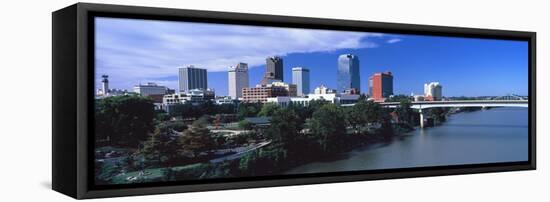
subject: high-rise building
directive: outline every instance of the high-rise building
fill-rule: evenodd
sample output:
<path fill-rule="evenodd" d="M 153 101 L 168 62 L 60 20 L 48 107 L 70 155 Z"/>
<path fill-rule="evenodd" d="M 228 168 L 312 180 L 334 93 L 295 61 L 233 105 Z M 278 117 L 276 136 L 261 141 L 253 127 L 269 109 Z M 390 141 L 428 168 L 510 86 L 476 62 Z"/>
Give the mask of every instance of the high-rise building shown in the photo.
<path fill-rule="evenodd" d="M 234 67 L 230 67 L 228 73 L 228 88 L 229 96 L 233 99 L 243 98 L 242 97 L 242 89 L 247 87 L 249 86 L 249 82 L 248 65 L 245 63 L 239 63 Z"/>
<path fill-rule="evenodd" d="M 270 57 L 266 58 L 266 76 L 271 78 L 272 79 L 283 81 L 283 60 L 281 57 L 275 56 L 274 57 Z"/>
<path fill-rule="evenodd" d="M 442 85 L 438 82 L 432 82 L 428 84 L 424 84 L 424 99 L 427 101 L 438 101 L 442 100 Z"/>
<path fill-rule="evenodd" d="M 340 93 L 344 92 L 349 89 L 355 89 L 356 92 L 361 92 L 360 85 L 359 59 L 356 55 L 348 54 L 344 54 L 339 56 L 338 60 L 337 83 L 337 89 Z"/>
<path fill-rule="evenodd" d="M 381 100 L 390 96 L 393 95 L 393 76 L 391 72 L 385 72 L 381 73 L 376 73 L 372 75 L 369 79 L 369 88 L 370 94 L 374 100 Z"/>
<path fill-rule="evenodd" d="M 183 68 L 179 68 L 179 91 L 182 92 L 188 92 L 189 90 L 196 89 L 204 89 L 208 88 L 207 85 L 207 73 L 206 69 L 197 68 L 191 65 Z"/>
<path fill-rule="evenodd" d="M 292 83 L 296 85 L 297 87 L 297 96 L 304 96 L 310 93 L 310 82 L 309 69 L 301 67 L 294 67 L 296 68 L 292 68 Z"/>

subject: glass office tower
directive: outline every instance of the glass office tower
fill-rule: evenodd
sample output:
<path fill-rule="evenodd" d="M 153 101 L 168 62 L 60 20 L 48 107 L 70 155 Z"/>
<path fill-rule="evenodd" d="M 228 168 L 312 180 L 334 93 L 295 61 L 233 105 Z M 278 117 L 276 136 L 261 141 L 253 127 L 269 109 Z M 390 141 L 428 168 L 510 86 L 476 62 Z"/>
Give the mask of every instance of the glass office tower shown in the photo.
<path fill-rule="evenodd" d="M 355 89 L 356 92 L 361 92 L 360 85 L 360 81 L 359 60 L 356 55 L 348 54 L 344 54 L 339 56 L 338 60 L 337 79 L 337 90 L 339 93 L 343 93 L 347 90 Z"/>
<path fill-rule="evenodd" d="M 179 68 L 179 88 L 180 92 L 189 92 L 189 90 L 196 89 L 207 89 L 207 70 L 205 69 L 197 68 L 191 65 L 191 66 L 186 67 L 182 68 Z"/>

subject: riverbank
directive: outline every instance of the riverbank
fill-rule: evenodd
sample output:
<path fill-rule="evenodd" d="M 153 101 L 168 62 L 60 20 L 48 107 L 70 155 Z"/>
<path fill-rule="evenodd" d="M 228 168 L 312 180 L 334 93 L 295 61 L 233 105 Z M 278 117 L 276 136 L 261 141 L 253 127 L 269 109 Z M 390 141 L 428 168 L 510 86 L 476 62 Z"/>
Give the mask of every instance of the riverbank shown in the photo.
<path fill-rule="evenodd" d="M 302 139 L 297 144 L 301 145 L 302 151 L 297 152 L 296 147 L 278 144 L 274 144 L 270 141 L 260 144 L 258 146 L 236 154 L 200 163 L 170 167 L 158 168 L 152 168 L 120 174 L 115 176 L 111 181 L 111 183 L 121 184 L 166 181 L 188 179 L 201 179 L 224 178 L 256 176 L 277 175 L 283 174 L 288 170 L 310 163 L 321 161 L 329 161 L 338 159 L 342 155 L 355 149 L 371 145 L 380 144 L 391 142 L 393 138 L 401 138 L 404 131 L 410 131 L 411 127 L 404 127 L 404 125 L 399 124 L 392 128 L 395 133 L 389 134 L 384 134 L 381 130 L 375 133 L 365 134 L 347 134 L 343 137 L 340 137 L 338 152 L 321 153 L 319 149 L 314 147 L 308 139 Z"/>
<path fill-rule="evenodd" d="M 314 173 L 385 169 L 468 164 L 523 161 L 528 158 L 528 136 L 527 109 L 507 108 L 494 108 L 490 110 L 481 110 L 464 113 L 453 114 L 446 122 L 436 127 L 425 129 L 418 129 L 401 135 L 390 142 L 375 144 L 358 148 L 340 155 L 338 158 L 327 161 L 318 161 L 302 165 L 289 170 L 282 174 L 293 174 Z"/>
<path fill-rule="evenodd" d="M 254 172 L 254 176 L 279 175 L 284 174 L 297 167 L 316 162 L 324 162 L 337 160 L 347 153 L 357 149 L 377 145 L 383 145 L 391 143 L 395 139 L 404 139 L 408 132 L 414 131 L 415 129 L 407 124 L 402 123 L 398 124 L 397 123 L 392 126 L 391 133 L 388 133 L 387 129 L 379 128 L 375 131 L 377 132 L 353 134 L 355 133 L 349 133 L 344 136 L 339 137 L 338 148 L 333 148 L 333 151 L 329 152 L 324 152 L 312 145 L 310 141 L 305 141 L 298 143 L 302 149 L 298 152 L 288 152 L 293 148 L 283 149 L 272 144 L 276 148 L 265 148 L 266 150 L 255 151 L 249 155 L 240 160 L 240 165 L 247 164 L 246 167 Z M 284 150 L 284 158 L 266 159 L 262 157 L 262 153 L 269 153 L 274 152 L 269 150 L 279 151 Z M 259 164 L 272 164 L 267 168 Z M 238 177 L 245 177 L 251 175 L 246 175 Z M 251 172 L 243 172 L 248 174 Z"/>

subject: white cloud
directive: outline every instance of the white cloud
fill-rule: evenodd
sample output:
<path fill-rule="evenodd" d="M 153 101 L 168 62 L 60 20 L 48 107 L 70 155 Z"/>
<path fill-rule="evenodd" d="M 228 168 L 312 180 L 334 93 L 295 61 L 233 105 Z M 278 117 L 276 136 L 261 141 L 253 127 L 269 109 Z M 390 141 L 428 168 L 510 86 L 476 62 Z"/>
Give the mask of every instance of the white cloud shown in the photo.
<path fill-rule="evenodd" d="M 397 43 L 403 40 L 399 38 L 393 38 L 386 41 L 386 42 L 390 44 Z"/>
<path fill-rule="evenodd" d="M 246 62 L 252 67 L 264 64 L 266 56 L 279 55 L 283 56 L 292 53 L 327 52 L 343 49 L 375 48 L 379 45 L 368 39 L 377 38 L 382 38 L 383 34 L 375 33 L 351 32 L 286 28 L 209 24 L 160 21 L 105 18 L 97 18 L 96 23 L 96 74 L 107 74 L 119 81 L 124 80 L 124 87 L 128 87 L 129 83 L 146 82 L 152 80 L 166 80 L 166 77 L 176 76 L 178 67 L 192 65 L 212 71 L 226 71 L 228 67 L 239 62 Z M 400 39 L 389 39 L 388 43 L 398 42 Z"/>

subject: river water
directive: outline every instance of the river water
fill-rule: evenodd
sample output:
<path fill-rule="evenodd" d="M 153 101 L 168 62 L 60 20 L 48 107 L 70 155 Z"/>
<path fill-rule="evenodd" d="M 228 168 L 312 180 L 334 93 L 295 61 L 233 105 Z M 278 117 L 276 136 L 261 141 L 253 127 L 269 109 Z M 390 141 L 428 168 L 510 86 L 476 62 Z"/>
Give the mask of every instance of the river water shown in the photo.
<path fill-rule="evenodd" d="M 403 137 L 397 138 L 387 143 L 372 145 L 354 150 L 329 161 L 309 163 L 287 171 L 286 174 L 312 173 L 398 168 L 469 164 L 523 161 L 528 161 L 528 108 L 492 108 L 494 109 L 459 113 L 449 117 L 447 121 L 441 125 L 432 128 L 420 129 L 407 133 Z"/>

